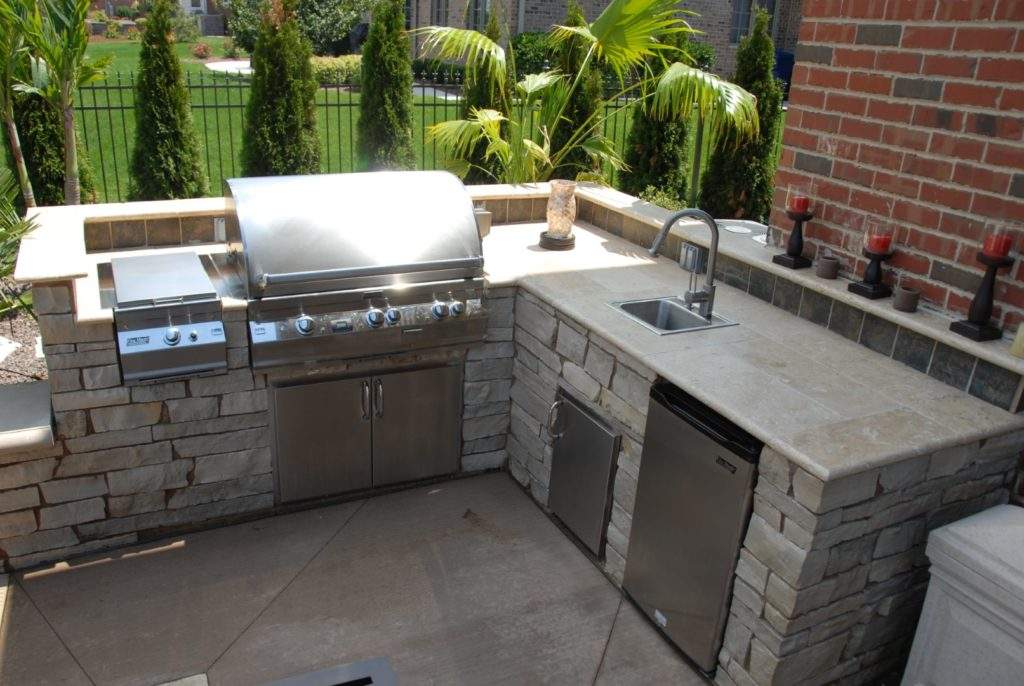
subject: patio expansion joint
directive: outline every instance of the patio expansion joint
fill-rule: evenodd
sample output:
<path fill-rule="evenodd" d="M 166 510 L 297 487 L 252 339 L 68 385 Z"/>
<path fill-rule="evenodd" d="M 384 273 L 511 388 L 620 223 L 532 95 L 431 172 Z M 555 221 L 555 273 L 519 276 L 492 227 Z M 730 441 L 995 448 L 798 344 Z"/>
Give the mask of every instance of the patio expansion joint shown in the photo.
<path fill-rule="evenodd" d="M 324 542 L 295 573 L 268 601 L 241 630 L 238 634 L 213 661 L 205 670 L 206 675 L 210 673 L 216 665 L 237 643 L 265 613 L 292 585 L 305 571 L 343 531 L 363 508 L 368 501 L 368 499 L 361 500 L 351 514 L 343 521 L 335 532 L 330 536 Z"/>
<path fill-rule="evenodd" d="M 17 586 L 58 641 L 80 670 L 83 676 L 88 680 L 90 684 L 96 685 L 96 680 L 91 676 L 77 656 L 71 649 L 56 627 L 50 620 L 25 586 L 21 583 L 21 579 L 17 576 L 11 574 L 9 583 Z"/>
<path fill-rule="evenodd" d="M 594 686 L 600 676 L 603 667 L 614 630 L 616 622 L 617 622 L 622 610 L 624 599 L 623 595 L 620 591 L 617 608 L 608 630 L 608 634 L 598 663 L 591 681 L 591 685 Z"/>

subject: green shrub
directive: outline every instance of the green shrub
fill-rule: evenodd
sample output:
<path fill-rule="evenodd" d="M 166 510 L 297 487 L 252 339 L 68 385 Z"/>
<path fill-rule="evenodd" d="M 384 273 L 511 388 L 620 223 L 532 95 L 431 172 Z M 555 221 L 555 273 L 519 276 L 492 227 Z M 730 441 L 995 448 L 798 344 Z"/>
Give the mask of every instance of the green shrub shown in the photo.
<path fill-rule="evenodd" d="M 179 5 L 175 4 L 173 10 L 171 21 L 173 34 L 175 42 L 180 43 L 192 43 L 196 41 L 200 38 L 200 33 L 196 17 L 183 11 Z"/>
<path fill-rule="evenodd" d="M 512 40 L 512 48 L 514 55 L 516 72 L 519 78 L 526 74 L 539 73 L 545 70 L 545 65 L 549 65 L 550 56 L 550 47 L 547 32 L 524 32 L 515 36 Z"/>
<path fill-rule="evenodd" d="M 592 116 L 602 105 L 603 78 L 600 69 L 591 63 L 583 75 L 579 86 L 572 95 L 563 113 L 564 118 L 555 129 L 551 137 L 551 151 L 561 150 L 580 129 L 588 130 L 582 140 L 590 137 L 597 118 Z M 595 171 L 595 162 L 582 146 L 575 146 L 561 161 L 552 174 L 552 178 L 576 178 L 578 174 Z M 581 39 L 567 41 L 554 57 L 552 64 L 565 74 L 574 74 L 579 72 L 589 48 Z M 565 26 L 587 26 L 586 19 L 580 6 L 576 0 L 569 1 Z"/>
<path fill-rule="evenodd" d="M 737 67 L 734 81 L 756 97 L 760 126 L 758 135 L 737 145 L 726 137 L 719 141 L 702 180 L 700 207 L 716 217 L 741 218 L 765 221 L 770 213 L 773 193 L 773 179 L 776 165 L 775 152 L 777 132 L 781 117 L 782 87 L 774 75 L 775 51 L 768 27 L 770 15 L 761 9 L 757 14 L 753 31 L 742 40 L 737 52 Z"/>
<path fill-rule="evenodd" d="M 139 9 L 130 5 L 119 5 L 114 7 L 114 13 L 116 17 L 124 19 L 134 19 L 140 15 Z"/>
<path fill-rule="evenodd" d="M 89 19 L 100 22 L 105 22 L 109 20 L 106 14 L 103 10 L 93 10 L 89 15 Z"/>
<path fill-rule="evenodd" d="M 337 55 L 348 47 L 348 35 L 361 18 L 371 8 L 371 0 L 297 0 L 295 11 L 301 32 L 310 42 L 314 53 L 318 55 Z M 268 0 L 229 0 L 230 15 L 228 19 L 228 29 L 236 44 L 251 53 L 260 29 L 263 4 Z"/>
<path fill-rule="evenodd" d="M 619 175 L 619 189 L 629 194 L 640 196 L 650 188 L 657 188 L 661 199 L 674 198 L 677 203 L 685 203 L 687 196 L 687 177 L 688 137 L 687 122 L 656 120 L 644 106 L 640 105 L 633 112 L 631 127 L 627 138 L 623 156 L 629 168 Z M 679 44 L 691 58 L 696 68 L 707 69 L 714 60 L 714 49 L 709 45 L 681 39 Z M 652 68 L 658 63 L 651 61 Z"/>
<path fill-rule="evenodd" d="M 686 208 L 685 201 L 681 200 L 675 193 L 665 189 L 652 186 L 646 186 L 638 195 L 639 198 L 664 209 L 671 211 L 677 211 Z"/>
<path fill-rule="evenodd" d="M 180 62 L 170 41 L 172 0 L 155 0 L 143 37 L 135 93 L 135 112 L 136 128 L 128 195 L 131 200 L 148 200 L 199 197 L 207 192 L 207 181 L 202 165 L 198 138 L 193 124 L 188 94 Z M 196 49 L 206 44 L 199 43 L 192 51 L 198 57 Z M 210 49 L 206 45 L 206 57 Z"/>
<path fill-rule="evenodd" d="M 106 24 L 104 31 L 104 37 L 108 39 L 116 39 L 120 37 L 120 28 L 118 23 L 111 21 Z"/>
<path fill-rule="evenodd" d="M 348 35 L 371 5 L 370 0 L 298 0 L 297 14 L 300 27 L 303 33 L 310 42 L 314 53 L 318 55 L 339 55 L 348 45 Z"/>
<path fill-rule="evenodd" d="M 466 73 L 463 92 L 463 105 L 461 117 L 468 119 L 471 115 L 473 109 L 493 109 L 501 111 L 500 100 L 500 91 L 495 83 L 484 74 L 472 69 Z M 487 141 L 480 140 L 466 157 L 466 161 L 471 165 L 464 178 L 464 183 L 473 184 L 494 182 L 497 174 L 497 161 L 486 159 Z M 497 12 L 491 11 L 484 32 L 487 37 L 497 42 L 501 37 L 501 31 L 498 21 Z"/>
<path fill-rule="evenodd" d="M 244 176 L 306 174 L 318 172 L 320 146 L 316 122 L 315 99 L 317 84 L 312 74 L 310 44 L 301 34 L 295 16 L 292 2 L 271 6 L 264 16 L 252 55 L 252 75 L 241 157 Z"/>
<path fill-rule="evenodd" d="M 358 85 L 361 71 L 361 55 L 357 54 L 343 55 L 335 57 L 313 56 L 311 60 L 313 75 L 318 84 L 325 85 L 347 84 L 352 85 Z"/>
<path fill-rule="evenodd" d="M 29 175 L 32 182 L 37 205 L 64 205 L 64 187 L 63 126 L 60 113 L 37 94 L 20 94 L 15 99 L 15 118 Z M 96 202 L 95 180 L 80 135 L 77 135 L 79 176 L 82 203 Z"/>
<path fill-rule="evenodd" d="M 238 58 L 240 54 L 240 50 L 231 37 L 226 37 L 222 44 L 222 50 L 224 57 L 231 59 Z"/>
<path fill-rule="evenodd" d="M 412 141 L 412 75 L 409 39 L 404 30 L 405 20 L 402 0 L 379 0 L 374 10 L 367 39 L 363 47 L 361 83 L 368 86 L 362 91 L 358 125 L 359 153 L 371 170 L 384 169 L 412 169 L 415 163 Z"/>
<path fill-rule="evenodd" d="M 227 26 L 234 44 L 240 47 L 250 54 L 253 52 L 256 40 L 260 30 L 261 22 L 261 8 L 266 0 L 230 0 L 229 6 L 230 10 Z"/>

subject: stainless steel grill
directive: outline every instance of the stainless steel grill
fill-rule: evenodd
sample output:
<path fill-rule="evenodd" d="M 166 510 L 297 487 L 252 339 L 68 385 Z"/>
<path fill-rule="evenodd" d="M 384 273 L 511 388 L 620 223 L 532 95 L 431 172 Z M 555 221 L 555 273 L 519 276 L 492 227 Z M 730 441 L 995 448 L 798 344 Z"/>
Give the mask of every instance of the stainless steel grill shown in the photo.
<path fill-rule="evenodd" d="M 482 340 L 486 326 L 486 313 L 482 307 L 483 257 L 469 193 L 457 178 L 445 172 L 378 172 L 374 173 L 235 179 L 228 181 L 227 231 L 245 274 L 253 367 L 260 368 L 340 358 L 362 357 Z"/>
<path fill-rule="evenodd" d="M 218 294 L 198 255 L 191 251 L 167 254 L 115 258 L 111 262 L 115 302 L 113 309 L 122 374 L 125 382 L 130 383 L 208 372 L 213 373 L 226 369 L 226 342 Z"/>

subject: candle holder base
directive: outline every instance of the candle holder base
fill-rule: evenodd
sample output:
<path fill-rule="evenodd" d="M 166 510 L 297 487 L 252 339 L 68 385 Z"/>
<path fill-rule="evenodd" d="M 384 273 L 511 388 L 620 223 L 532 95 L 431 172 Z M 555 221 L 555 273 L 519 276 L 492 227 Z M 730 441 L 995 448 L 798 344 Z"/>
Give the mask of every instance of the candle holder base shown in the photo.
<path fill-rule="evenodd" d="M 848 290 L 853 293 L 872 300 L 886 298 L 892 295 L 892 289 L 883 283 L 873 284 L 862 282 L 854 282 L 848 285 Z"/>
<path fill-rule="evenodd" d="M 772 258 L 772 262 L 791 269 L 801 269 L 810 267 L 812 263 L 811 260 L 802 256 L 792 256 L 784 253 L 775 255 Z"/>
<path fill-rule="evenodd" d="M 965 320 L 962 320 L 951 323 L 950 330 L 972 340 L 979 341 L 986 341 L 997 340 L 1002 337 L 1003 331 L 999 328 L 990 323 L 979 324 Z"/>
<path fill-rule="evenodd" d="M 555 251 L 564 251 L 573 249 L 575 245 L 575 236 L 571 235 L 563 238 L 549 235 L 546 230 L 540 234 L 539 248 Z"/>

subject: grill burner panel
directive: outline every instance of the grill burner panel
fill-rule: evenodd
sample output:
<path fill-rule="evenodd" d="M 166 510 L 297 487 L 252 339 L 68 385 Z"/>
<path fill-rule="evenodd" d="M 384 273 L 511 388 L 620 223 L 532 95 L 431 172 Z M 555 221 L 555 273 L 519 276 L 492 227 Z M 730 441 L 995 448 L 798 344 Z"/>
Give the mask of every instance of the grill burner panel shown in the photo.
<path fill-rule="evenodd" d="M 216 291 L 197 254 L 190 252 L 118 258 L 111 260 L 115 297 L 114 316 L 120 365 L 125 384 L 226 370 L 226 340 L 220 303 Z"/>
<path fill-rule="evenodd" d="M 445 172 L 376 172 L 372 173 L 236 179 L 229 180 L 227 231 L 244 270 L 249 302 L 248 318 L 253 368 L 261 368 L 390 354 L 426 348 L 466 344 L 484 340 L 487 318 L 483 305 L 483 256 L 470 195 L 459 179 Z"/>

